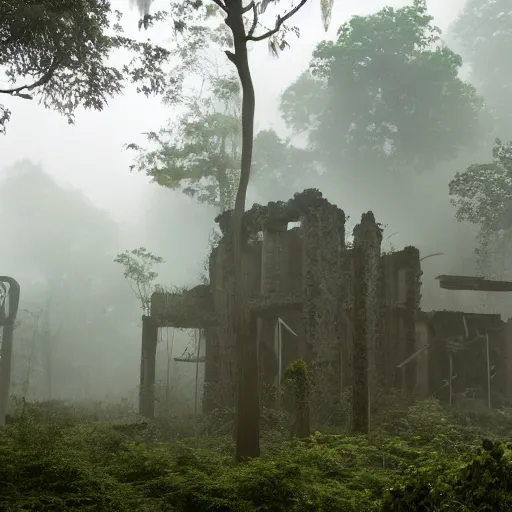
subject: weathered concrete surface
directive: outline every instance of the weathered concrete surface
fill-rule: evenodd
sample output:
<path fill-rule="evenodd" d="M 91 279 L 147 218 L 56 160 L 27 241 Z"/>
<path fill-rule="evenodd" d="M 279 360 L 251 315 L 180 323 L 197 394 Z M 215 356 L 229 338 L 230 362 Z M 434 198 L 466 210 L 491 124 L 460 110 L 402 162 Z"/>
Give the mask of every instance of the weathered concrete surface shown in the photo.
<path fill-rule="evenodd" d="M 458 376 L 452 381 L 452 396 L 456 397 L 468 390 L 477 390 L 476 394 L 484 404 L 487 400 L 487 356 L 485 334 L 489 335 L 489 355 L 493 378 L 491 380 L 491 395 L 495 407 L 499 405 L 496 401 L 497 397 L 507 397 L 510 383 L 509 378 L 509 361 L 507 356 L 508 344 L 506 325 L 498 314 L 478 314 L 453 311 L 434 311 L 428 313 L 430 329 L 429 351 L 428 355 L 429 379 L 429 393 L 442 401 L 448 402 L 449 389 L 446 384 L 449 377 L 448 352 L 453 352 L 453 374 Z M 457 350 L 448 350 L 454 344 L 458 346 Z"/>
<path fill-rule="evenodd" d="M 151 316 L 155 322 L 164 325 L 173 326 L 179 328 L 203 328 L 210 327 L 216 323 L 215 313 L 211 290 L 209 285 L 199 285 L 191 289 L 180 292 L 153 292 L 151 299 Z"/>
<path fill-rule="evenodd" d="M 312 402 L 318 405 L 315 421 L 327 421 L 321 413 L 337 407 L 343 388 L 354 384 L 354 347 L 360 340 L 354 341 L 356 310 L 354 304 L 355 286 L 354 271 L 360 272 L 359 282 L 364 282 L 365 340 L 372 377 L 372 390 L 397 386 L 411 390 L 419 381 L 414 363 L 401 373 L 395 367 L 416 349 L 416 317 L 419 294 L 419 259 L 417 250 L 413 248 L 380 258 L 380 240 L 364 230 L 370 225 L 363 222 L 358 233 L 359 241 L 354 250 L 345 248 L 345 216 L 342 210 L 331 204 L 316 190 L 306 190 L 287 202 L 270 203 L 266 206 L 254 205 L 244 216 L 243 274 L 248 307 L 257 327 L 260 373 L 264 382 L 275 382 L 278 371 L 274 329 L 278 316 L 299 335 L 283 341 L 284 365 L 298 355 L 310 364 L 317 395 Z M 230 229 L 230 211 L 217 217 L 223 236 L 210 256 L 210 285 L 197 287 L 183 294 L 157 294 L 153 295 L 152 314 L 157 321 L 182 327 L 204 328 L 206 341 L 205 388 L 205 410 L 234 403 L 237 374 L 237 358 L 233 330 L 233 260 Z M 298 221 L 300 226 L 288 230 L 289 223 Z M 363 251 L 364 269 L 360 264 L 358 252 Z M 377 225 L 373 219 L 372 230 Z"/>
<path fill-rule="evenodd" d="M 326 421 L 331 413 L 327 404 L 331 407 L 340 401 L 342 388 L 341 371 L 341 343 L 344 326 L 341 315 L 343 292 L 342 254 L 345 247 L 345 215 L 339 208 L 326 202 L 320 202 L 304 210 L 301 219 L 302 247 L 302 271 L 303 319 L 306 360 L 311 366 L 311 374 L 315 387 L 315 394 L 312 402 L 315 406 L 312 412 L 317 421 Z"/>
<path fill-rule="evenodd" d="M 353 292 L 354 296 L 353 315 L 354 332 L 353 337 L 353 415 L 352 419 L 354 432 L 368 433 L 370 426 L 370 407 L 376 392 L 376 372 L 375 365 L 376 343 L 378 332 L 381 309 L 379 293 L 380 277 L 380 249 L 382 238 L 382 230 L 376 222 L 372 211 L 362 215 L 361 222 L 354 229 L 353 268 Z"/>

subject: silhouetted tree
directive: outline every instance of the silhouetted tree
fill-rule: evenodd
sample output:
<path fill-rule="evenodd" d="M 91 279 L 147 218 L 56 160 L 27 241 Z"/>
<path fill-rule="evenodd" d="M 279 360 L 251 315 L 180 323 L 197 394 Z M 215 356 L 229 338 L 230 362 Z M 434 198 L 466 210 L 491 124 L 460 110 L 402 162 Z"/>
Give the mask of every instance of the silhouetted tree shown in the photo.
<path fill-rule="evenodd" d="M 268 40 L 271 52 L 277 54 L 288 46 L 286 39 L 287 28 L 284 24 L 308 1 L 302 0 L 294 7 L 283 15 L 277 17 L 274 28 L 258 33 L 260 14 L 265 11 L 270 1 L 264 0 L 260 2 L 252 1 L 246 6 L 242 0 L 214 0 L 206 5 L 202 2 L 187 0 L 183 2 L 170 2 L 174 17 L 174 25 L 178 24 L 180 33 L 184 33 L 188 24 L 201 15 L 209 16 L 212 7 L 225 17 L 224 21 L 231 33 L 231 48 L 224 51 L 227 58 L 236 68 L 242 90 L 241 125 L 242 142 L 240 160 L 240 178 L 237 190 L 232 218 L 231 233 L 233 240 L 234 274 L 234 326 L 239 364 L 237 410 L 237 439 L 236 456 L 237 460 L 259 455 L 259 398 L 256 342 L 244 292 L 242 266 L 242 223 L 251 171 L 254 135 L 255 94 L 248 57 L 248 42 L 255 41 Z M 328 26 L 332 8 L 333 0 L 321 1 L 324 26 Z M 139 0 L 138 5 L 144 9 L 147 3 Z"/>

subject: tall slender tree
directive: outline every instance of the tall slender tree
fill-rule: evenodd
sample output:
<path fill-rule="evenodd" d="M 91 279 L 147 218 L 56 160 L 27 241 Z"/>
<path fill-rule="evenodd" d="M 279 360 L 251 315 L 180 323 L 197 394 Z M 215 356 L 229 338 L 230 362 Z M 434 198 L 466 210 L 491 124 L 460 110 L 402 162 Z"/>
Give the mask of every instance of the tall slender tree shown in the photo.
<path fill-rule="evenodd" d="M 158 132 L 146 132 L 148 147 L 144 148 L 132 142 L 125 147 L 136 151 L 136 159 L 131 168 L 144 173 L 159 185 L 180 191 L 198 201 L 215 207 L 220 213 L 233 208 L 240 171 L 241 132 L 240 91 L 238 77 L 231 75 L 205 77 L 200 90 L 204 96 L 192 96 L 186 103 L 184 113 L 173 116 Z M 287 189 L 297 181 L 316 170 L 311 152 L 296 147 L 272 130 L 262 130 L 255 134 L 252 169 L 252 200 L 263 201 L 283 199 Z"/>
<path fill-rule="evenodd" d="M 233 238 L 234 276 L 234 330 L 236 339 L 238 366 L 237 432 L 236 457 L 238 461 L 248 458 L 259 456 L 259 398 L 256 342 L 251 331 L 251 322 L 244 291 L 242 267 L 242 223 L 251 171 L 254 135 L 255 93 L 248 56 L 248 43 L 267 40 L 271 51 L 276 55 L 288 46 L 286 35 L 291 29 L 285 25 L 309 0 L 302 0 L 283 14 L 277 16 L 273 28 L 259 32 L 262 28 L 259 17 L 264 13 L 272 0 L 250 0 L 247 4 L 240 0 L 211 0 L 206 6 L 202 0 L 192 0 L 179 1 L 171 0 L 174 23 L 179 25 L 180 31 L 184 32 L 190 19 L 196 17 L 202 11 L 206 14 L 210 13 L 212 7 L 217 8 L 217 12 L 224 16 L 224 22 L 231 32 L 232 46 L 224 52 L 229 61 L 235 66 L 239 78 L 242 91 L 241 123 L 242 127 L 242 144 L 240 160 L 240 177 L 235 200 L 235 206 L 232 214 L 231 234 Z M 321 0 L 320 4 L 325 30 L 329 25 L 334 0 Z M 149 16 L 149 4 L 147 0 L 136 0 L 144 20 Z"/>

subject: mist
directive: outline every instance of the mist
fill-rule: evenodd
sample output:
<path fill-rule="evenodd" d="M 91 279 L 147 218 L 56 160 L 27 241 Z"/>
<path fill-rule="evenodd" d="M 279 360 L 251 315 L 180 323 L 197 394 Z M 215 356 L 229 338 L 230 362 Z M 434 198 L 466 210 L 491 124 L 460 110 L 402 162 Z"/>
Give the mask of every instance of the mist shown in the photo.
<path fill-rule="evenodd" d="M 13 394 L 39 400 L 88 400 L 116 402 L 123 399 L 135 406 L 139 382 L 142 308 L 113 258 L 124 250 L 143 247 L 163 258 L 156 283 L 164 287 L 193 287 L 203 280 L 218 208 L 201 203 L 180 191 L 160 186 L 143 173 L 130 171 L 134 156 L 123 147 L 130 142 L 142 143 L 145 133 L 159 128 L 178 111 L 162 104 L 159 98 L 145 98 L 129 87 L 102 112 L 78 110 L 75 125 L 68 125 L 66 119 L 34 102 L 12 97 L 5 100 L 13 115 L 6 135 L 0 138 L 0 203 L 3 227 L 2 274 L 16 277 L 21 286 L 21 303 L 15 342 Z M 486 133 L 486 140 L 469 152 L 466 148 L 425 172 L 410 172 L 389 180 L 377 161 L 355 174 L 347 167 L 305 175 L 281 176 L 279 187 L 264 185 L 265 178 L 251 181 L 247 208 L 255 201 L 286 200 L 305 188 L 317 188 L 349 216 L 352 227 L 368 209 L 384 227 L 384 252 L 412 245 L 418 247 L 422 256 L 443 253 L 423 261 L 422 309 L 498 312 L 509 318 L 511 299 L 487 300 L 485 294 L 441 291 L 435 277 L 440 274 L 474 275 L 477 271 L 475 254 L 477 227 L 456 221 L 447 186 L 457 172 L 463 171 L 472 163 L 490 161 L 494 137 Z M 290 137 L 298 147 L 306 147 L 305 138 L 296 138 L 283 119 L 279 107 L 282 94 L 308 67 L 317 44 L 324 40 L 334 40 L 339 27 L 353 16 L 374 14 L 388 4 L 398 8 L 410 3 L 372 0 L 335 2 L 329 32 L 322 31 L 318 3 L 309 2 L 293 20 L 302 32 L 278 58 L 271 57 L 265 44 L 254 45 L 250 54 L 256 93 L 256 131 L 272 129 L 282 138 Z M 186 411 L 193 409 L 196 365 L 173 360 L 196 354 L 198 340 L 193 331 L 161 329 L 158 351 L 157 380 Z M 462 0 L 429 0 L 428 8 L 448 45 L 453 38 L 449 30 L 466 3 Z M 112 8 L 124 12 L 123 25 L 130 36 L 142 40 L 148 36 L 137 29 L 139 13 L 124 0 L 112 0 Z M 162 45 L 172 36 L 157 26 L 150 37 Z M 166 9 L 166 0 L 154 1 L 151 10 Z M 462 79 L 471 81 L 471 68 L 461 67 Z M 271 6 L 265 16 L 271 20 L 277 10 Z M 506 133 L 496 134 L 509 141 L 512 123 Z"/>

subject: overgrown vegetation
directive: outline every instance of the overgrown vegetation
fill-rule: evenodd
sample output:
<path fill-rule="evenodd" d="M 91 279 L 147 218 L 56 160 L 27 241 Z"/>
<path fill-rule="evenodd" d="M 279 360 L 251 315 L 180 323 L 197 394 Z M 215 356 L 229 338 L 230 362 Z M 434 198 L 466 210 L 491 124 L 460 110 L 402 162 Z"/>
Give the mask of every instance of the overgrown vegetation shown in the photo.
<path fill-rule="evenodd" d="M 456 208 L 456 218 L 460 221 L 471 222 L 479 227 L 477 238 L 478 245 L 477 250 L 480 268 L 484 272 L 489 269 L 493 258 L 504 256 L 509 252 L 512 221 L 512 141 L 504 142 L 497 138 L 492 151 L 493 162 L 489 163 L 471 165 L 463 172 L 458 172 L 450 183 L 449 188 L 452 203 Z"/>
<path fill-rule="evenodd" d="M 139 247 L 130 251 L 126 250 L 115 257 L 114 262 L 122 265 L 124 269 L 123 274 L 130 286 L 134 295 L 139 301 L 142 309 L 145 315 L 150 315 L 151 297 L 153 290 L 153 282 L 158 277 L 158 273 L 153 270 L 153 266 L 164 262 L 163 258 L 155 255 L 143 247 Z"/>
<path fill-rule="evenodd" d="M 129 82 L 137 84 L 138 92 L 159 94 L 167 104 L 186 106 L 188 110 L 172 124 L 147 136 L 157 149 L 142 151 L 136 165 L 162 186 L 178 189 L 223 211 L 232 209 L 233 326 L 239 356 L 238 409 L 219 409 L 191 425 L 185 415 L 171 415 L 165 403 L 163 418 L 142 422 L 132 410 L 21 401 L 8 426 L 0 430 L 0 510 L 181 511 L 187 512 L 316 511 L 499 511 L 512 509 L 512 445 L 508 444 L 512 422 L 512 411 L 446 409 L 434 400 L 415 402 L 396 395 L 378 398 L 369 436 L 349 434 L 351 408 L 346 400 L 332 408 L 336 417 L 329 425 L 310 426 L 311 381 L 306 364 L 298 360 L 286 370 L 282 409 L 260 407 L 257 354 L 248 318 L 242 271 L 242 221 L 249 180 L 256 170 L 268 189 L 289 185 L 289 174 L 348 169 L 353 173 L 378 167 L 383 184 L 397 170 L 430 170 L 455 158 L 462 149 L 486 146 L 485 123 L 504 133 L 510 128 L 509 67 L 501 56 L 510 39 L 505 1 L 469 1 L 454 30 L 472 65 L 471 84 L 459 78 L 463 59 L 443 43 L 424 0 L 416 0 L 401 9 L 385 8 L 370 16 L 356 16 L 340 27 L 336 41 L 319 43 L 310 67 L 283 95 L 281 110 L 289 128 L 308 137 L 310 147 L 301 150 L 269 129 L 254 135 L 255 94 L 248 61 L 248 44 L 266 39 L 274 55 L 288 46 L 286 34 L 299 32 L 284 25 L 308 0 L 302 0 L 275 20 L 275 28 L 268 29 L 258 20 L 271 1 L 250 2 L 246 8 L 241 0 L 169 1 L 170 15 L 149 13 L 150 0 L 137 0 L 141 14 L 140 27 L 171 18 L 175 36 L 169 50 L 121 36 L 120 15 L 106 0 L 59 1 L 0 0 L 0 63 L 10 84 L 0 91 L 7 98 L 38 99 L 73 121 L 78 106 L 99 110 Z M 470 166 L 450 183 L 459 219 L 479 225 L 486 239 L 510 229 L 511 144 L 497 140 L 492 164 Z M 66 271 L 68 262 L 42 258 L 40 251 L 51 236 L 63 260 L 74 260 L 86 244 L 99 253 L 111 236 L 97 237 L 96 226 L 106 224 L 84 209 L 90 225 L 74 221 L 72 232 L 59 239 L 54 216 L 45 221 L 40 235 L 12 254 L 19 257 L 36 254 L 42 273 L 56 289 L 73 284 L 88 310 L 97 283 L 82 277 L 97 274 L 90 260 L 74 275 Z M 164 261 L 141 247 L 116 256 L 145 314 L 150 315 L 150 297 L 157 274 L 151 268 Z M 35 200 L 44 191 L 43 201 L 68 215 L 79 201 L 57 203 L 59 189 L 39 172 L 28 175 L 33 193 L 31 207 L 41 216 Z M 184 98 L 185 70 L 209 80 L 205 97 Z M 201 57 L 216 45 L 223 48 L 230 71 L 206 71 Z M 107 65 L 107 59 L 118 50 L 128 50 L 135 59 L 118 68 Z M 33 324 L 23 394 L 28 395 L 37 327 Z M 5 226 L 4 233 L 25 233 L 35 220 L 20 211 L 21 224 Z M 52 359 L 49 341 L 46 365 L 48 397 L 52 397 Z M 324 25 L 329 23 L 333 0 L 321 0 Z M 82 339 L 92 353 L 91 341 L 105 342 L 89 328 Z M 11 111 L 0 104 L 0 132 L 4 132 Z M 5 208 L 15 209 L 20 202 L 4 191 Z M 223 17 L 222 27 L 207 28 L 215 15 Z M 180 63 L 171 72 L 163 70 L 172 57 Z M 86 313 L 77 325 L 92 324 Z M 63 340 L 78 337 L 77 328 Z M 500 46 L 489 52 L 491 40 Z"/>
<path fill-rule="evenodd" d="M 433 400 L 411 403 L 394 395 L 383 403 L 385 411 L 374 420 L 372 435 L 352 437 L 340 430 L 336 435 L 316 433 L 306 439 L 289 441 L 285 414 L 266 409 L 262 411 L 262 457 L 240 466 L 233 461 L 234 446 L 230 435 L 234 412 L 218 410 L 202 420 L 200 437 L 192 438 L 193 426 L 174 420 L 157 420 L 153 423 L 130 420 L 122 409 L 44 404 L 20 404 L 11 424 L 1 432 L 0 509 L 8 511 L 31 510 L 150 511 L 327 511 L 372 511 L 509 510 L 512 505 L 512 453 L 510 445 L 499 441 L 512 427 L 512 414 L 506 410 L 492 413 L 485 411 L 470 419 L 455 410 L 449 411 Z"/>

